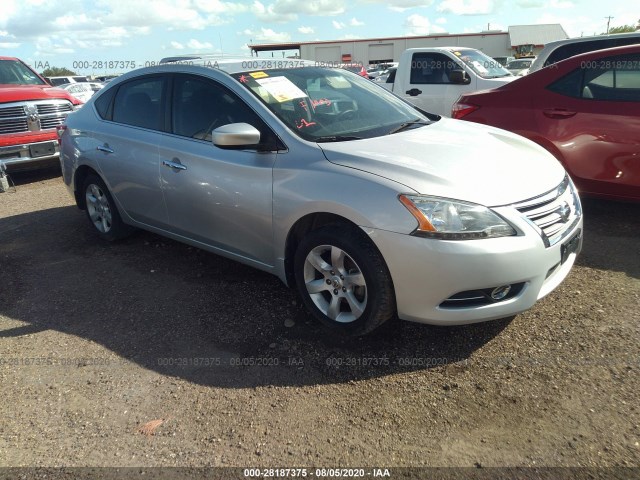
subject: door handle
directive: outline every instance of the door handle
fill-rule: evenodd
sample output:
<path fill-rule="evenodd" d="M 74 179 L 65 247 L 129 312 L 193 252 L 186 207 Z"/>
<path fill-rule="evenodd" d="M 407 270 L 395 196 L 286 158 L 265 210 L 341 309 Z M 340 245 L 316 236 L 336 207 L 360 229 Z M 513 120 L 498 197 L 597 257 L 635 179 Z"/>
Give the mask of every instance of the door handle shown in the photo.
<path fill-rule="evenodd" d="M 547 118 L 561 119 L 573 117 L 577 113 L 575 112 L 563 109 L 548 109 L 544 110 L 543 109 L 543 113 Z"/>
<path fill-rule="evenodd" d="M 175 159 L 171 161 L 167 160 L 163 160 L 163 165 L 172 168 L 179 170 L 187 170 L 187 167 L 179 162 L 178 159 Z"/>
<path fill-rule="evenodd" d="M 422 91 L 416 88 L 414 88 L 412 89 L 405 92 L 405 93 L 411 96 L 418 96 L 416 95 L 422 94 Z"/>
<path fill-rule="evenodd" d="M 114 150 L 109 147 L 108 144 L 104 144 L 106 145 L 96 147 L 98 151 L 101 151 L 107 153 L 114 153 Z"/>

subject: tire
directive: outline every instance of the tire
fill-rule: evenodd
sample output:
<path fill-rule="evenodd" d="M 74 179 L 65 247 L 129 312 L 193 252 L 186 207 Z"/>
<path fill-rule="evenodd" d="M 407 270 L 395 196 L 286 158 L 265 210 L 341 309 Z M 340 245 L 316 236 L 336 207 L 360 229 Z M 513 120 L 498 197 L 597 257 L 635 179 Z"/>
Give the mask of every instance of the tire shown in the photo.
<path fill-rule="evenodd" d="M 380 326 L 395 315 L 396 309 L 394 290 L 390 274 L 382 256 L 365 234 L 353 227 L 347 226 L 330 225 L 311 232 L 303 238 L 297 249 L 294 260 L 294 272 L 297 289 L 306 308 L 321 322 L 330 328 L 343 334 L 356 336 L 367 334 Z"/>
<path fill-rule="evenodd" d="M 88 175 L 84 182 L 82 191 L 84 196 L 85 201 L 87 217 L 96 230 L 100 237 L 108 241 L 114 241 L 128 236 L 133 231 L 131 227 L 123 223 L 118 210 L 109 191 L 102 179 L 96 175 Z"/>

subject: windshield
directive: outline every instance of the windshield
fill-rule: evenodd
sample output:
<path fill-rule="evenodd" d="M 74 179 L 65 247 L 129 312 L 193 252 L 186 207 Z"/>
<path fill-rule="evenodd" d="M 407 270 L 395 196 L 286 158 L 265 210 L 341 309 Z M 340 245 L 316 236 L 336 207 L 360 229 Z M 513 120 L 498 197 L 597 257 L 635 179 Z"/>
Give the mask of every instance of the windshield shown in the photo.
<path fill-rule="evenodd" d="M 461 50 L 459 51 L 453 51 L 453 53 L 478 75 L 483 78 L 496 78 L 508 76 L 512 74 L 502 66 L 499 62 L 479 51 L 475 50 Z"/>
<path fill-rule="evenodd" d="M 237 73 L 232 76 L 248 89 L 294 132 L 306 140 L 321 142 L 326 141 L 342 141 L 386 135 L 405 124 L 410 124 L 413 129 L 431 122 L 429 118 L 402 100 L 365 78 L 351 74 L 340 69 L 316 67 L 299 68 Z"/>
<path fill-rule="evenodd" d="M 44 85 L 47 84 L 34 73 L 34 72 L 21 62 L 17 60 L 0 60 L 0 84 L 31 85 Z"/>
<path fill-rule="evenodd" d="M 525 69 L 530 67 L 532 62 L 532 60 L 516 60 L 518 61 L 514 61 L 510 62 L 507 66 L 507 69 Z"/>

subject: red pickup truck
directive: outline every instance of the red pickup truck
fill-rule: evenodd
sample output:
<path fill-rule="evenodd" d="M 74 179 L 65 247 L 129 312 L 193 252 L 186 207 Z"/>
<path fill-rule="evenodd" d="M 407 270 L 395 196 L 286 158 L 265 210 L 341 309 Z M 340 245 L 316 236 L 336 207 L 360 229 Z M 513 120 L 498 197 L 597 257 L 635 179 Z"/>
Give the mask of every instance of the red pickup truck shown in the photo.
<path fill-rule="evenodd" d="M 0 161 L 6 165 L 9 172 L 37 168 L 47 164 L 59 162 L 59 146 L 57 140 L 56 126 L 62 124 L 68 114 L 80 106 L 81 102 L 62 89 L 52 87 L 39 75 L 19 59 L 0 56 Z"/>

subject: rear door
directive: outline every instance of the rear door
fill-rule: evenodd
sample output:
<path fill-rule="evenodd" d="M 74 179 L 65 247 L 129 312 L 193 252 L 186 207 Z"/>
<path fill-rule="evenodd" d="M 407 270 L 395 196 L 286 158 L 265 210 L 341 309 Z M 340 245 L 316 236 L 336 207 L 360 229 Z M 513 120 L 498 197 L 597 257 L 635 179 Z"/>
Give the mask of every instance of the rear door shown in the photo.
<path fill-rule="evenodd" d="M 567 167 L 582 191 L 609 195 L 640 197 L 640 105 L 640 54 L 603 57 L 580 66 L 542 90 L 534 102 L 535 116 L 541 135 L 553 141 Z"/>
<path fill-rule="evenodd" d="M 111 99 L 110 95 L 102 97 L 96 102 L 96 107 L 106 121 L 100 125 L 99 132 L 93 134 L 96 147 L 92 149 L 111 193 L 119 204 L 132 219 L 145 224 L 160 227 L 166 225 L 167 215 L 160 185 L 158 147 L 162 138 L 166 77 L 159 75 L 151 75 L 138 78 L 122 84 L 114 92 L 115 98 Z"/>

